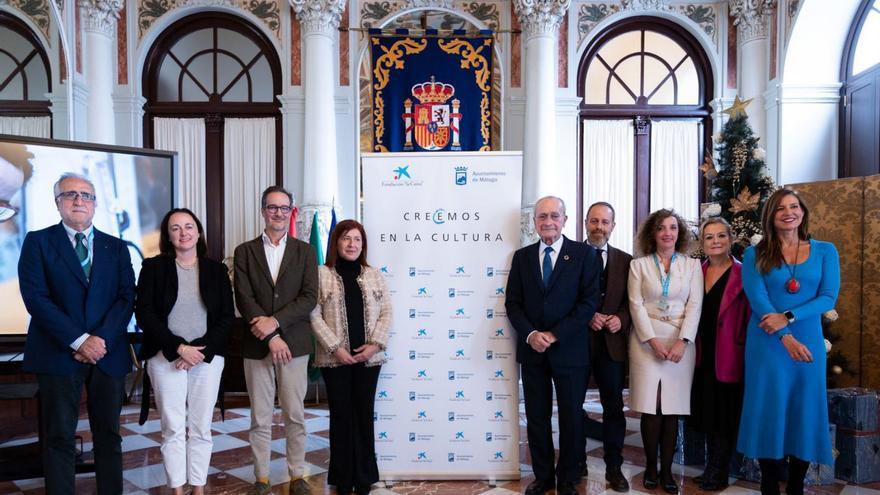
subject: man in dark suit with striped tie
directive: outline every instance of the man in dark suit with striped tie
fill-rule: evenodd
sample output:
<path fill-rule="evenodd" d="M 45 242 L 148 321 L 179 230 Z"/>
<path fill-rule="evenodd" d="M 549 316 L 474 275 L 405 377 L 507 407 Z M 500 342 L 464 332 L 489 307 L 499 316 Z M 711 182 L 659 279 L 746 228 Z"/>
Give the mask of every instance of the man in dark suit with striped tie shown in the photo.
<path fill-rule="evenodd" d="M 126 330 L 132 316 L 135 293 L 134 275 L 127 246 L 120 239 L 98 231 L 92 224 L 97 200 L 93 184 L 84 176 L 64 173 L 54 186 L 55 203 L 62 219 L 60 223 L 44 229 L 28 233 L 24 241 L 19 262 L 20 292 L 31 317 L 22 370 L 38 375 L 43 432 L 43 463 L 46 493 L 74 495 L 75 447 L 74 439 L 82 390 L 86 389 L 89 420 L 92 436 L 98 494 L 122 494 L 122 462 L 119 420 L 124 394 L 124 377 L 131 369 Z"/>
<path fill-rule="evenodd" d="M 599 304 L 599 277 L 603 266 L 596 250 L 583 243 L 572 241 L 561 235 L 566 219 L 564 202 L 560 198 L 549 196 L 535 202 L 534 221 L 540 241 L 514 252 L 508 280 L 505 304 L 509 320 L 517 333 L 517 360 L 520 364 L 525 403 L 528 440 L 535 479 L 524 492 L 528 495 L 542 495 L 555 487 L 557 495 L 575 495 L 579 480 L 578 463 L 585 449 L 582 415 L 590 364 L 588 325 Z M 554 451 L 551 422 L 554 386 L 559 420 L 559 458 L 554 470 Z"/>
<path fill-rule="evenodd" d="M 603 271 L 600 280 L 601 303 L 589 324 L 591 339 L 591 370 L 599 388 L 603 414 L 602 424 L 593 423 L 584 414 L 585 430 L 590 430 L 592 425 L 600 429 L 606 467 L 604 476 L 612 489 L 619 492 L 629 491 L 629 485 L 621 470 L 623 445 L 626 427 L 622 394 L 625 378 L 624 370 L 627 354 L 627 339 L 631 323 L 627 290 L 628 273 L 632 256 L 610 245 L 608 241 L 615 226 L 615 212 L 613 206 L 606 202 L 596 202 L 588 208 L 585 223 L 588 244 L 597 249 L 603 261 Z M 586 473 L 586 465 L 584 461 L 582 472 Z"/>

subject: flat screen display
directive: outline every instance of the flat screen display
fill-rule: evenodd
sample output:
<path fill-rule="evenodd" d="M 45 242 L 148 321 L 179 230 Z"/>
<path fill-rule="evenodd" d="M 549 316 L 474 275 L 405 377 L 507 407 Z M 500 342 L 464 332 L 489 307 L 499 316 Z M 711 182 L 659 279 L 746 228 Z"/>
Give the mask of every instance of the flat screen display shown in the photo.
<path fill-rule="evenodd" d="M 134 273 L 139 274 L 142 259 L 158 254 L 159 230 L 162 217 L 174 204 L 175 155 L 169 152 L 64 141 L 35 139 L 16 136 L 0 135 L 0 336 L 25 335 L 30 319 L 20 295 L 17 267 L 23 241 L 27 232 L 41 229 L 60 222 L 52 187 L 62 174 L 70 172 L 88 177 L 95 185 L 97 200 L 93 223 L 97 229 L 122 239 L 129 247 Z"/>

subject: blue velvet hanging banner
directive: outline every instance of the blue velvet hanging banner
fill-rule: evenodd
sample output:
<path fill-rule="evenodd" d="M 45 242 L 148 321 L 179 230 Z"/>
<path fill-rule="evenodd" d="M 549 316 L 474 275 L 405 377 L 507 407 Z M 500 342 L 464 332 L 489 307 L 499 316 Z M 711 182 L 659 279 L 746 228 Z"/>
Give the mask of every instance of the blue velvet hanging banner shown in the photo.
<path fill-rule="evenodd" d="M 491 107 L 493 38 L 489 36 L 473 37 L 431 37 L 385 36 L 370 34 L 372 68 L 373 152 L 416 151 L 491 151 Z"/>

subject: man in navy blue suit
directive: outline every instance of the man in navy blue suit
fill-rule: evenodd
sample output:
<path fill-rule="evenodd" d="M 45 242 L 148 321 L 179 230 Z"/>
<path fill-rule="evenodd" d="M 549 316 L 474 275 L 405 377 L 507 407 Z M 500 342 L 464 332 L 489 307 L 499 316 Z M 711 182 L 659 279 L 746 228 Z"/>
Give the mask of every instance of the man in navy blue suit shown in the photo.
<path fill-rule="evenodd" d="M 565 204 L 559 197 L 547 196 L 535 202 L 534 224 L 541 241 L 515 251 L 507 284 L 506 305 L 508 317 L 517 334 L 517 360 L 521 365 L 521 375 L 525 399 L 528 440 L 535 479 L 526 489 L 526 495 L 542 495 L 555 487 L 558 495 L 574 495 L 580 478 L 578 464 L 585 447 L 582 416 L 589 372 L 589 340 L 588 325 L 599 304 L 600 293 L 599 284 L 602 262 L 595 249 L 583 243 L 574 242 L 561 235 L 566 219 Z M 556 391 L 559 426 L 559 458 L 554 471 L 554 452 L 551 423 L 554 386 Z"/>
<path fill-rule="evenodd" d="M 119 420 L 124 394 L 124 377 L 131 370 L 126 331 L 132 316 L 135 293 L 134 275 L 127 246 L 119 239 L 98 231 L 92 224 L 96 203 L 95 188 L 88 178 L 74 174 L 64 174 L 54 185 L 55 203 L 62 219 L 60 223 L 44 229 L 28 233 L 24 241 L 19 262 L 19 279 L 22 298 L 31 316 L 22 370 L 37 374 L 40 391 L 43 432 L 43 465 L 47 494 L 74 494 L 75 448 L 74 440 L 82 391 L 85 386 L 96 470 L 97 493 L 102 494 L 122 494 L 122 464 Z"/>

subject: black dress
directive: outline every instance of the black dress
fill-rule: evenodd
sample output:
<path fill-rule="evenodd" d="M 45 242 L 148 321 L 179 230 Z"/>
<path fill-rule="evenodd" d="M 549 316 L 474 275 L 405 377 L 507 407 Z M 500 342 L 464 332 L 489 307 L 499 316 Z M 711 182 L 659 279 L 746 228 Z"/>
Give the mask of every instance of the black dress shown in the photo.
<path fill-rule="evenodd" d="M 700 342 L 700 361 L 695 370 L 691 393 L 691 415 L 688 423 L 694 428 L 704 433 L 721 435 L 735 438 L 739 423 L 743 397 L 743 383 L 727 383 L 718 381 L 715 369 L 715 358 L 717 323 L 722 297 L 729 278 L 730 267 L 704 296 L 698 330 Z"/>

